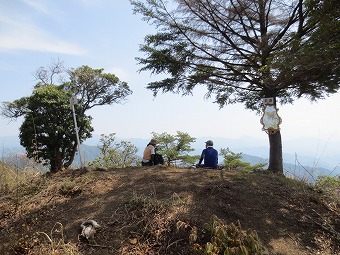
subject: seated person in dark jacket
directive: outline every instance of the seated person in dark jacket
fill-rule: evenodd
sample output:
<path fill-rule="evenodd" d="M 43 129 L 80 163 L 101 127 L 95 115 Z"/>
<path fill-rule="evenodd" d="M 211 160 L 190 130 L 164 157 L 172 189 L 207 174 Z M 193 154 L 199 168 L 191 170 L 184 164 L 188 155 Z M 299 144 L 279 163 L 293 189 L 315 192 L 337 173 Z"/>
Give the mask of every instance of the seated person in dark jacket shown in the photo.
<path fill-rule="evenodd" d="M 217 169 L 218 161 L 218 154 L 217 150 L 213 148 L 213 141 L 209 140 L 206 143 L 206 148 L 203 150 L 198 164 L 197 167 L 204 167 L 208 168 Z M 204 159 L 204 163 L 202 166 L 201 164 Z"/>

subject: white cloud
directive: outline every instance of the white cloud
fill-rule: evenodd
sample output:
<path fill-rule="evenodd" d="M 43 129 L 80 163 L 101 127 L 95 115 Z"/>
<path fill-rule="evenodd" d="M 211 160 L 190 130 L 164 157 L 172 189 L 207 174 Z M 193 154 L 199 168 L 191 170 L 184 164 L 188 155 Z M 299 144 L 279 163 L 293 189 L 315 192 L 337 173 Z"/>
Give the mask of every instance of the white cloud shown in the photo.
<path fill-rule="evenodd" d="M 14 20 L 14 19 L 2 16 L 0 19 L 0 24 L 2 24 L 2 28 L 0 30 L 0 51 L 9 50 L 27 50 L 45 52 L 51 52 L 63 54 L 76 55 L 82 55 L 86 54 L 86 51 L 76 44 L 55 37 L 48 32 L 42 30 L 28 21 L 23 19 L 21 20 Z"/>
<path fill-rule="evenodd" d="M 107 1 L 103 0 L 80 0 L 80 4 L 81 3 L 85 6 L 101 6 Z M 118 0 L 120 1 L 122 0 Z"/>
<path fill-rule="evenodd" d="M 72 55 L 85 55 L 86 51 L 78 44 L 66 40 L 53 34 L 57 31 L 43 29 L 44 20 L 56 22 L 58 23 L 62 18 L 62 11 L 57 9 L 52 5 L 46 5 L 46 1 L 38 0 L 22 0 L 21 5 L 17 2 L 12 2 L 7 5 L 0 4 L 0 51 L 12 51 L 21 50 L 45 52 Z"/>
<path fill-rule="evenodd" d="M 125 81 L 127 79 L 132 76 L 131 72 L 127 71 L 128 70 L 124 70 L 121 68 L 115 67 L 111 67 L 109 68 L 105 68 L 104 72 L 107 73 L 111 73 L 117 76 L 121 81 Z"/>
<path fill-rule="evenodd" d="M 45 2 L 40 2 L 36 0 L 24 0 L 22 1 L 31 7 L 39 12 L 45 13 L 46 14 L 50 14 L 50 12 L 44 3 L 47 3 Z"/>

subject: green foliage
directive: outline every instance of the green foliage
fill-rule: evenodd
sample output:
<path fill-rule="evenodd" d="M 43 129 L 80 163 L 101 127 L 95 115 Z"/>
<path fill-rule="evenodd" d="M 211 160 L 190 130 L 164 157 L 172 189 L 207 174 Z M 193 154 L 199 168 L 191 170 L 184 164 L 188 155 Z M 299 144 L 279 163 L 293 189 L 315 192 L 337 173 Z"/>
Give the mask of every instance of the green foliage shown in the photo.
<path fill-rule="evenodd" d="M 267 164 L 263 163 L 256 164 L 252 166 L 250 163 L 242 161 L 242 153 L 236 153 L 232 152 L 229 148 L 226 149 L 222 148 L 220 152 L 224 159 L 224 164 L 226 169 L 229 170 L 243 170 L 248 172 L 253 171 L 259 170 L 263 170 L 263 167 Z"/>
<path fill-rule="evenodd" d="M 338 212 L 340 208 L 339 209 L 340 201 L 340 176 L 333 177 L 327 176 L 319 176 L 315 184 L 315 188 L 316 187 L 318 192 L 313 199 L 316 201 L 320 201 L 325 207 L 329 209 L 329 211 L 336 212 Z M 327 231 L 328 231 L 334 235 L 337 240 L 337 242 L 340 242 L 340 235 L 339 231 L 331 224 L 325 223 L 321 226 Z"/>
<path fill-rule="evenodd" d="M 340 190 L 340 177 L 323 176 L 319 176 L 315 184 L 316 186 L 317 187 L 325 191 L 336 190 Z"/>
<path fill-rule="evenodd" d="M 36 88 L 31 96 L 25 99 L 26 102 L 24 120 L 20 128 L 20 134 L 19 136 L 21 145 L 26 148 L 28 158 L 34 158 L 37 162 L 41 162 L 45 165 L 50 165 L 51 172 L 55 172 L 61 169 L 65 163 L 73 159 L 74 153 L 74 149 L 76 144 L 73 115 L 69 103 L 72 95 L 59 86 L 51 85 L 47 85 L 42 87 Z M 79 136 L 81 142 L 90 137 L 93 130 L 91 126 L 91 117 L 87 116 L 81 112 L 80 108 L 76 107 L 77 124 L 82 127 L 79 131 Z"/>
<path fill-rule="evenodd" d="M 142 66 L 141 70 L 147 70 L 157 74 L 162 73 L 168 74 L 164 80 L 151 82 L 148 86 L 156 95 L 158 91 L 180 93 L 186 95 L 190 94 L 195 86 L 204 85 L 208 91 L 207 96 L 215 95 L 215 102 L 222 106 L 233 103 L 244 103 L 246 108 L 261 112 L 263 97 L 278 97 L 282 103 L 291 103 L 302 96 L 315 100 L 321 98 L 328 93 L 335 93 L 339 88 L 339 68 L 338 64 L 339 40 L 339 0 L 324 0 L 295 1 L 288 5 L 279 0 L 267 2 L 257 1 L 227 1 L 223 4 L 216 0 L 194 1 L 179 0 L 174 3 L 158 0 L 149 0 L 145 1 L 133 0 L 132 4 L 135 12 L 143 15 L 143 19 L 156 27 L 157 33 L 145 37 L 145 43 L 139 48 L 147 57 L 137 59 Z M 327 55 L 319 54 L 327 48 Z"/>
<path fill-rule="evenodd" d="M 315 44 L 314 50 L 324 50 L 327 56 L 328 51 L 333 51 L 333 53 L 339 52 L 340 42 L 340 22 L 339 18 L 340 14 L 340 2 L 337 0 L 308 0 L 304 2 L 308 11 L 308 21 L 311 26 L 315 26 L 317 23 L 317 27 L 313 33 L 312 32 L 308 41 L 308 45 Z M 322 46 L 322 49 L 317 49 L 317 46 Z"/>
<path fill-rule="evenodd" d="M 78 99 L 79 103 L 82 107 L 83 111 L 87 111 L 95 106 L 104 105 L 110 105 L 114 103 L 121 103 L 126 97 L 132 93 L 127 83 L 120 81 L 118 77 L 113 74 L 109 73 L 103 73 L 104 69 L 94 69 L 88 66 L 81 66 L 81 67 L 74 69 L 68 71 L 70 81 L 63 84 L 64 88 L 68 91 L 75 95 Z"/>
<path fill-rule="evenodd" d="M 131 197 L 130 197 L 126 203 L 128 209 L 131 210 L 137 210 L 143 213 L 148 213 L 146 214 L 153 213 L 159 211 L 163 211 L 166 207 L 166 209 L 171 205 L 171 201 L 161 200 L 157 199 L 154 195 L 155 194 L 148 195 L 138 194 L 134 192 Z"/>
<path fill-rule="evenodd" d="M 278 52 L 278 59 L 272 63 L 274 67 L 285 72 L 281 75 L 287 79 L 289 78 L 293 80 L 299 91 L 287 90 L 281 93 L 284 102 L 292 102 L 291 98 L 296 96 L 299 98 L 303 95 L 312 100 L 322 99 L 331 94 L 336 93 L 339 89 L 340 66 L 337 64 L 339 61 L 338 53 L 340 50 L 340 22 L 339 18 L 340 12 L 340 2 L 336 0 L 308 0 L 304 2 L 304 20 L 297 31 L 293 33 L 290 42 Z"/>
<path fill-rule="evenodd" d="M 77 142 L 74 127 L 73 115 L 70 106 L 70 97 L 76 97 L 78 102 L 75 107 L 80 143 L 91 136 L 92 131 L 91 122 L 92 117 L 85 115 L 85 112 L 95 106 L 104 105 L 122 102 L 126 97 L 132 93 L 126 82 L 120 81 L 115 75 L 108 73 L 104 73 L 102 69 L 93 69 L 87 66 L 83 66 L 76 69 L 68 70 L 69 80 L 66 83 L 64 78 L 61 85 L 57 86 L 53 84 L 54 76 L 59 75 L 59 77 L 64 70 L 62 63 L 58 61 L 48 68 L 41 67 L 36 73 L 35 76 L 39 81 L 30 97 L 26 97 L 10 102 L 4 102 L 2 108 L 2 115 L 8 118 L 17 118 L 24 115 L 24 121 L 20 129 L 20 137 L 21 143 L 26 149 L 28 157 L 33 158 L 37 161 L 49 166 L 52 173 L 68 167 L 72 164 L 77 150 Z M 127 147 L 129 145 L 121 145 Z"/>
<path fill-rule="evenodd" d="M 259 1 L 178 0 L 174 1 L 152 0 L 131 0 L 135 12 L 141 14 L 143 18 L 156 28 L 156 34 L 146 36 L 144 44 L 139 47 L 145 57 L 137 58 L 138 63 L 142 65 L 141 71 L 150 71 L 157 74 L 164 73 L 166 78 L 151 82 L 147 86 L 156 96 L 158 92 L 170 92 L 191 95 L 195 87 L 201 86 L 207 89 L 206 97 L 215 96 L 215 101 L 221 107 L 232 104 L 241 103 L 248 109 L 261 113 L 263 106 L 262 98 L 271 97 L 275 98 L 274 103 L 289 104 L 302 97 L 315 101 L 335 93 L 340 90 L 339 41 L 339 0 L 327 0 L 291 1 L 289 5 L 283 0 Z M 269 169 L 274 173 L 283 174 L 281 135 L 279 131 L 268 138 L 279 137 L 270 141 L 271 150 L 276 152 L 269 155 Z M 335 39 L 329 38 L 334 35 Z"/>
<path fill-rule="evenodd" d="M 72 196 L 70 197 L 75 196 L 81 193 L 81 190 L 79 185 L 73 180 L 66 180 L 61 183 L 60 182 L 59 193 L 65 197 Z"/>
<path fill-rule="evenodd" d="M 192 166 L 196 164 L 200 157 L 200 155 L 184 155 L 182 156 L 181 157 L 182 164 L 178 166 L 184 165 L 182 166 Z"/>
<path fill-rule="evenodd" d="M 213 215 L 210 223 L 205 224 L 205 228 L 211 235 L 211 241 L 205 244 L 203 247 L 197 244 L 195 245 L 195 249 L 198 254 L 211 255 L 217 255 L 221 254 L 226 255 L 261 255 L 265 254 L 265 250 L 260 241 L 256 232 L 251 230 L 243 231 L 239 222 L 236 225 L 232 223 L 227 225 L 224 221 Z"/>
<path fill-rule="evenodd" d="M 101 155 L 90 164 L 97 167 L 108 167 L 121 168 L 139 165 L 141 160 L 136 155 L 138 150 L 136 146 L 127 141 L 123 141 L 117 142 L 115 140 L 115 133 L 110 133 L 112 134 L 106 135 L 102 134 L 100 141 L 101 145 L 99 147 L 101 151 Z"/>
<path fill-rule="evenodd" d="M 221 150 L 220 152 L 224 159 L 224 164 L 226 169 L 229 170 L 237 170 L 242 169 L 249 165 L 249 164 L 240 160 L 242 157 L 242 153 L 236 153 L 232 152 L 228 147 L 227 149 L 221 148 Z"/>
<path fill-rule="evenodd" d="M 169 167 L 172 163 L 176 161 L 181 161 L 185 163 L 192 164 L 198 157 L 188 155 L 188 153 L 194 150 L 191 146 L 191 143 L 195 142 L 196 138 L 191 137 L 188 133 L 177 131 L 177 135 L 171 135 L 165 132 L 160 134 L 153 132 L 153 138 L 157 140 L 157 148 L 156 146 L 157 151 L 163 155 Z"/>

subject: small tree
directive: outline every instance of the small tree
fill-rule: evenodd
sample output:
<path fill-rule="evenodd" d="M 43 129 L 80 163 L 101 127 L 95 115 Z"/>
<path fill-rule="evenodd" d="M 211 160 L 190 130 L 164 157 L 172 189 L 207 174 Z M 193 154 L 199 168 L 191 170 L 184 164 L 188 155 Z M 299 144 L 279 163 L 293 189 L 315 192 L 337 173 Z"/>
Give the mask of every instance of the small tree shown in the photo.
<path fill-rule="evenodd" d="M 226 149 L 222 148 L 220 152 L 224 159 L 224 163 L 226 170 L 244 170 L 249 171 L 263 169 L 263 167 L 267 164 L 263 163 L 256 164 L 252 166 L 251 165 L 251 164 L 247 162 L 242 161 L 242 153 L 236 153 L 232 152 L 229 148 Z"/>
<path fill-rule="evenodd" d="M 60 87 L 52 85 L 47 85 L 40 88 L 36 88 L 31 96 L 14 101 L 13 105 L 23 105 L 22 112 L 24 115 L 24 120 L 20 128 L 20 134 L 19 136 L 21 145 L 26 148 L 28 158 L 33 158 L 37 161 L 50 166 L 50 171 L 55 172 L 63 168 L 65 163 L 70 161 L 73 156 L 73 148 L 75 144 L 75 135 L 73 117 L 69 102 L 72 95 Z M 91 121 L 91 117 L 87 116 L 81 112 L 79 108 L 76 108 L 77 116 L 77 122 L 82 128 L 79 132 L 80 142 L 90 137 L 93 130 L 90 125 Z"/>
<path fill-rule="evenodd" d="M 124 101 L 126 97 L 132 93 L 127 83 L 119 80 L 120 79 L 113 74 L 109 73 L 103 73 L 104 69 L 94 69 L 88 66 L 82 66 L 75 69 L 71 69 L 67 71 L 70 81 L 63 83 L 63 87 L 78 99 L 78 104 L 83 114 L 89 110 L 96 106 L 109 105 L 116 103 L 120 103 Z M 73 151 L 73 161 L 77 147 L 77 143 L 74 144 Z M 83 127 L 79 125 L 79 129 L 81 132 Z M 71 165 L 72 161 L 67 164 Z"/>
<path fill-rule="evenodd" d="M 109 73 L 104 73 L 104 69 L 94 69 L 88 66 L 82 66 L 75 69 L 71 69 L 67 71 L 70 81 L 63 83 L 64 88 L 68 91 L 77 96 L 80 105 L 81 105 L 84 112 L 96 106 L 107 105 L 111 105 L 115 103 L 122 103 L 126 98 L 128 96 L 132 94 L 132 92 L 126 82 L 120 81 L 118 77 L 113 74 Z"/>
<path fill-rule="evenodd" d="M 90 164 L 97 167 L 109 167 L 122 168 L 139 165 L 141 160 L 136 154 L 138 150 L 136 146 L 134 146 L 131 142 L 127 141 L 123 141 L 117 142 L 115 140 L 115 133 L 110 133 L 112 134 L 106 135 L 102 134 L 100 140 L 101 144 L 99 147 L 101 151 L 101 155 Z"/>
<path fill-rule="evenodd" d="M 90 125 L 91 116 L 85 116 L 86 111 L 96 106 L 105 105 L 109 105 L 122 102 L 126 97 L 132 93 L 126 82 L 120 81 L 115 75 L 108 73 L 104 73 L 102 69 L 93 69 L 87 66 L 84 66 L 66 71 L 59 59 L 50 66 L 46 68 L 42 67 L 38 69 L 34 75 L 38 82 L 35 87 L 35 91 L 47 91 L 44 95 L 45 99 L 40 103 L 35 99 L 36 106 L 29 105 L 34 98 L 32 97 L 24 97 L 13 102 L 3 102 L 2 109 L 2 115 L 13 120 L 24 115 L 25 121 L 21 127 L 21 138 L 26 140 L 21 142 L 27 148 L 31 148 L 34 141 L 39 144 L 40 151 L 44 148 L 45 154 L 49 154 L 47 163 L 51 164 L 51 171 L 55 172 L 63 168 L 69 167 L 73 162 L 78 147 L 70 106 L 70 97 L 76 97 L 79 103 L 75 106 L 77 119 L 78 129 L 80 136 L 80 143 L 91 136 L 93 129 Z M 44 132 L 49 132 L 49 137 L 57 137 L 61 140 L 53 144 L 49 144 L 51 140 L 45 138 Z M 53 93 L 54 99 L 49 101 L 48 91 L 52 91 L 52 88 L 58 88 L 58 93 Z M 31 127 L 37 128 L 38 124 L 42 134 L 37 142 L 35 131 Z M 33 123 L 32 117 L 37 113 L 42 118 L 37 122 Z M 33 156 L 37 159 L 38 155 L 28 152 L 28 156 Z M 54 85 L 57 76 L 58 78 L 59 86 Z M 43 113 L 50 117 L 44 119 Z M 68 74 L 70 81 L 65 81 Z M 68 132 L 72 131 L 73 135 L 69 136 Z M 64 140 L 66 136 L 70 141 Z M 58 145 L 63 147 L 57 148 Z M 66 72 L 66 76 L 62 75 Z"/>
<path fill-rule="evenodd" d="M 197 140 L 191 136 L 187 133 L 177 131 L 177 135 L 171 135 L 166 132 L 159 134 L 152 132 L 153 138 L 157 140 L 158 144 L 157 145 L 157 151 L 164 155 L 167 165 L 170 166 L 172 162 L 178 161 L 179 160 L 183 162 L 190 163 L 194 162 L 197 157 L 188 155 L 188 152 L 195 150 L 189 145 Z"/>

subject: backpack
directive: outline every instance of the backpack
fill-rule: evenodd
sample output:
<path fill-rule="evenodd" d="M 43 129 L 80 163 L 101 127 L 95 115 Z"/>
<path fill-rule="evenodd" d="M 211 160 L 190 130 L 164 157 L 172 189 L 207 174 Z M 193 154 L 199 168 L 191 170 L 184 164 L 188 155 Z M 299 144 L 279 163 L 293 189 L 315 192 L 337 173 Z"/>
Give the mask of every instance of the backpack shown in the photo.
<path fill-rule="evenodd" d="M 162 164 L 163 165 L 164 164 L 164 160 L 162 155 L 161 154 L 157 154 L 157 152 L 154 156 L 154 163 L 155 165 Z"/>

